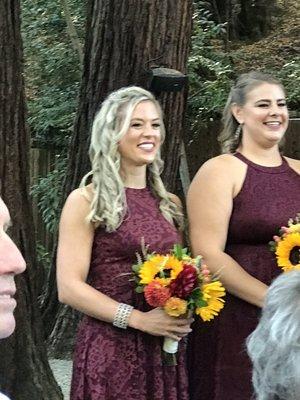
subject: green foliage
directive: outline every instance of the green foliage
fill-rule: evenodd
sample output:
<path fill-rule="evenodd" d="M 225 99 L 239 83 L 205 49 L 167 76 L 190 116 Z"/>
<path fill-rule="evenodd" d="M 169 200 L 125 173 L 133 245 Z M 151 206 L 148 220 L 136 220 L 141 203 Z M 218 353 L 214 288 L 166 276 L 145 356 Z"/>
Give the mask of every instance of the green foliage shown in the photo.
<path fill-rule="evenodd" d="M 140 286 L 136 286 L 135 291 L 135 292 L 140 294 L 144 292 L 144 286 L 138 285 Z"/>
<path fill-rule="evenodd" d="M 138 264 L 134 264 L 132 267 L 132 269 L 135 274 L 139 274 L 139 272 L 142 266 L 143 262 L 142 262 Z"/>
<path fill-rule="evenodd" d="M 37 242 L 36 249 L 37 259 L 38 263 L 44 267 L 45 269 L 49 270 L 51 265 L 51 255 L 46 249 L 40 242 Z"/>
<path fill-rule="evenodd" d="M 182 260 L 183 257 L 189 255 L 188 250 L 187 248 L 181 248 L 183 247 L 179 244 L 174 244 L 173 251 L 172 249 L 172 253 L 178 260 Z"/>
<path fill-rule="evenodd" d="M 60 203 L 62 195 L 63 180 L 64 180 L 66 168 L 66 159 L 62 156 L 57 156 L 55 167 L 49 174 L 45 177 L 40 178 L 37 184 L 33 185 L 31 192 L 32 196 L 37 199 L 38 208 L 41 213 L 43 220 L 48 231 L 52 233 L 56 232 L 58 225 L 60 213 Z"/>
<path fill-rule="evenodd" d="M 271 241 L 268 243 L 269 247 L 269 248 L 271 252 L 275 252 L 276 250 L 276 243 L 275 241 Z"/>
<path fill-rule="evenodd" d="M 188 64 L 188 70 L 190 86 L 188 105 L 188 111 L 192 126 L 197 125 L 199 120 L 209 120 L 219 118 L 227 97 L 233 74 L 233 68 L 230 60 L 228 56 L 222 49 L 222 38 L 226 30 L 226 24 L 218 24 L 213 21 L 212 15 L 207 6 L 207 2 L 197 2 L 194 18 L 194 31 L 192 37 L 192 49 Z"/>
<path fill-rule="evenodd" d="M 70 129 L 74 119 L 79 83 L 81 74 L 79 57 L 72 45 L 68 35 L 66 21 L 62 11 L 61 2 L 57 0 L 23 0 L 22 5 L 22 28 L 25 62 L 25 78 L 27 99 L 29 115 L 28 121 L 34 138 L 42 145 L 66 145 Z M 72 20 L 82 41 L 84 34 L 84 2 L 77 0 L 69 0 L 69 5 L 72 12 Z"/>
<path fill-rule="evenodd" d="M 233 80 L 239 72 L 238 71 L 242 65 L 242 72 L 250 71 L 252 68 L 264 70 L 278 78 L 283 82 L 287 92 L 289 108 L 292 110 L 299 110 L 300 102 L 300 58 L 292 56 L 292 59 L 287 59 L 286 64 L 281 68 L 276 67 L 273 61 L 274 68 L 270 67 L 267 59 L 253 67 L 251 61 L 256 58 L 257 54 L 251 54 L 251 50 L 245 54 L 250 58 L 245 58 L 244 52 L 240 53 L 239 47 L 229 53 L 224 51 L 227 25 L 215 23 L 216 19 L 211 12 L 211 2 L 195 0 L 194 31 L 192 37 L 192 46 L 191 53 L 188 64 L 188 70 L 190 86 L 188 102 L 188 117 L 190 121 L 191 130 L 197 132 L 201 123 L 211 120 L 220 119 L 222 110 L 225 104 Z M 276 39 L 273 46 L 278 46 Z M 243 66 L 242 60 L 247 61 Z M 234 61 L 236 65 L 232 65 Z"/>
<path fill-rule="evenodd" d="M 188 300 L 188 308 L 191 309 L 197 308 L 200 307 L 204 307 L 208 305 L 207 300 L 206 302 L 203 298 L 203 294 L 200 287 L 198 287 L 193 290 L 189 299 Z"/>
<path fill-rule="evenodd" d="M 300 57 L 296 57 L 295 59 L 285 64 L 278 74 L 279 79 L 281 80 L 286 90 L 288 99 L 289 108 L 295 110 L 299 110 L 300 106 Z"/>

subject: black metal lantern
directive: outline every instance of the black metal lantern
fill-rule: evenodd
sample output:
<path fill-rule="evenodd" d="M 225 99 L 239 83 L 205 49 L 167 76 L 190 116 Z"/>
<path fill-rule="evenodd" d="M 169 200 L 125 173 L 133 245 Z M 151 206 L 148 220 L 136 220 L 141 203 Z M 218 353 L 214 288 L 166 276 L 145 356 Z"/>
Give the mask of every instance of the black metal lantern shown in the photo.
<path fill-rule="evenodd" d="M 167 68 L 161 67 L 154 67 L 149 72 L 149 90 L 156 93 L 161 92 L 178 92 L 184 87 L 188 80 L 188 77 L 179 71 L 174 69 Z"/>

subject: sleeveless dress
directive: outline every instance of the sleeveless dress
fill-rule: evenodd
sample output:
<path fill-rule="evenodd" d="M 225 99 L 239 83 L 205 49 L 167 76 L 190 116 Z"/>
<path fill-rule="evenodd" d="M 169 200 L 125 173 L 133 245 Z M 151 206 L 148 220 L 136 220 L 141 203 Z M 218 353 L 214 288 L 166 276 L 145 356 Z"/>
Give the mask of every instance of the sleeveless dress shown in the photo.
<path fill-rule="evenodd" d="M 282 270 L 277 266 L 275 256 L 269 249 L 268 242 L 272 240 L 273 235 L 277 234 L 280 227 L 287 224 L 288 220 L 295 217 L 300 210 L 300 175 L 290 168 L 287 162 L 283 157 L 281 166 L 275 167 L 266 167 L 255 164 L 239 153 L 234 155 L 248 165 L 247 172 L 241 191 L 233 200 L 233 209 L 229 225 L 227 242 L 225 252 L 235 260 L 251 275 L 268 285 Z M 251 382 L 251 364 L 246 352 L 245 341 L 248 336 L 256 327 L 260 313 L 259 308 L 227 293 L 225 306 L 218 317 L 210 323 L 203 323 L 196 321 L 192 327 L 194 331 L 190 334 L 188 348 L 188 367 L 190 382 L 190 400 L 251 400 L 253 393 Z"/>
<path fill-rule="evenodd" d="M 125 330 L 115 327 L 110 323 L 103 322 L 84 315 L 78 330 L 75 348 L 70 400 L 188 400 L 187 378 L 185 352 L 185 344 L 179 344 L 178 366 L 163 366 L 162 361 L 162 348 L 163 338 L 154 336 L 129 328 Z M 143 295 L 135 292 L 131 272 L 131 266 L 137 262 L 136 253 L 141 253 L 141 243 L 143 238 L 146 245 L 149 245 L 149 251 L 164 254 L 170 251 L 175 243 L 179 243 L 181 239 L 177 231 L 162 215 L 158 207 L 158 201 L 152 194 L 148 188 L 142 189 L 126 188 L 126 193 L 128 212 L 122 224 L 115 232 L 109 233 L 102 229 L 96 229 L 94 239 L 88 281 L 90 285 L 119 302 L 129 304 L 142 311 L 149 310 L 143 299 Z"/>

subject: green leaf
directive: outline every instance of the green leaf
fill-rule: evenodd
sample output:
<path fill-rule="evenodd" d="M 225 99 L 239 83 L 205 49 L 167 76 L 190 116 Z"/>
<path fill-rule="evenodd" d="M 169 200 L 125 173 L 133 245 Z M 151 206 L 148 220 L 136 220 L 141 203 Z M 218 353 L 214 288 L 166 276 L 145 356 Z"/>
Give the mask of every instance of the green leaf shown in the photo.
<path fill-rule="evenodd" d="M 132 269 L 135 274 L 138 274 L 141 268 L 141 265 L 140 264 L 136 264 L 132 266 Z"/>
<path fill-rule="evenodd" d="M 275 241 L 271 241 L 267 244 L 269 244 L 270 251 L 275 252 L 277 247 L 277 245 Z"/>
<path fill-rule="evenodd" d="M 200 297 L 202 297 L 202 293 L 200 288 L 198 287 L 194 289 L 191 294 L 191 298 L 196 299 Z"/>
<path fill-rule="evenodd" d="M 191 294 L 191 301 L 193 301 L 195 305 L 195 307 L 202 307 L 207 306 L 207 302 L 203 299 L 203 294 L 200 288 L 199 287 L 195 289 L 194 289 Z"/>
<path fill-rule="evenodd" d="M 208 303 L 204 300 L 203 299 L 199 299 L 195 301 L 196 308 L 197 307 L 203 307 L 207 306 Z"/>
<path fill-rule="evenodd" d="M 172 251 L 175 257 L 179 259 L 180 261 L 182 258 L 183 254 L 182 250 L 182 246 L 179 244 L 174 244 L 173 251 Z"/>
<path fill-rule="evenodd" d="M 184 255 L 188 255 L 189 253 L 187 248 L 183 248 L 182 245 L 178 244 L 174 244 L 172 251 L 172 253 L 177 259 L 182 260 L 182 259 Z"/>
<path fill-rule="evenodd" d="M 144 291 L 144 286 L 139 285 L 139 286 L 136 287 L 135 290 L 136 293 L 143 293 Z"/>
<path fill-rule="evenodd" d="M 195 261 L 196 267 L 200 267 L 201 266 L 203 257 L 199 255 L 195 258 Z"/>

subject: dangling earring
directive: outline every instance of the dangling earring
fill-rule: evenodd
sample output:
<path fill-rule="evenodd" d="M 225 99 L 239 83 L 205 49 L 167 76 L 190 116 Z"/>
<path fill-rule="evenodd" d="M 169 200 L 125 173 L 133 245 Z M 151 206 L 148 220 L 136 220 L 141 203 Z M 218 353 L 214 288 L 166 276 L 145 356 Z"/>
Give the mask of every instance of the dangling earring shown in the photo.
<path fill-rule="evenodd" d="M 236 141 L 238 141 L 240 137 L 242 130 L 242 124 L 239 124 L 234 134 L 234 137 Z"/>

